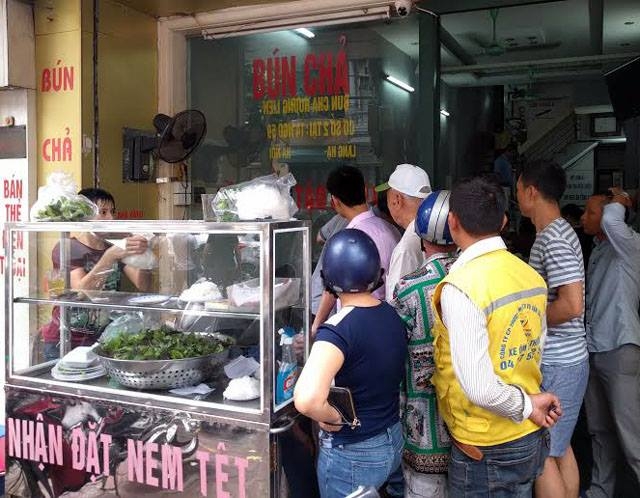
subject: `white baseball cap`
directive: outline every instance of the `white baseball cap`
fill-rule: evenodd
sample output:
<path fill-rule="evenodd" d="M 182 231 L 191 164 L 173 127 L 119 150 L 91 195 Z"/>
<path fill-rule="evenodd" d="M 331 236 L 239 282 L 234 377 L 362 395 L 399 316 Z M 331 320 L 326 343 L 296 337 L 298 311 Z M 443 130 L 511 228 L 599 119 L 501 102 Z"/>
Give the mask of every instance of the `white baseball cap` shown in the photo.
<path fill-rule="evenodd" d="M 376 192 L 380 192 L 392 188 L 402 193 L 413 197 L 422 198 L 426 198 L 431 191 L 431 186 L 428 174 L 421 167 L 405 163 L 397 165 L 394 171 L 390 176 L 388 181 L 375 187 Z"/>

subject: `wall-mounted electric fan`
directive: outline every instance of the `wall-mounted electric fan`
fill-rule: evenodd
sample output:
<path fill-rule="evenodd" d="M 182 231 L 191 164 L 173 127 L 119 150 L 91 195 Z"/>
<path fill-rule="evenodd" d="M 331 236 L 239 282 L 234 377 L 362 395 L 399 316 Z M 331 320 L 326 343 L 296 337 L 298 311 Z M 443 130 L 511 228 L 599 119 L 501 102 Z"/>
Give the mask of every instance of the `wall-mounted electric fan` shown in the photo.
<path fill-rule="evenodd" d="M 153 168 L 153 156 L 169 163 L 177 163 L 186 160 L 198 147 L 206 134 L 206 119 L 202 112 L 195 110 L 184 110 L 172 117 L 160 113 L 154 117 L 153 122 L 156 132 L 148 132 L 127 128 L 123 128 L 123 181 L 147 181 L 151 179 Z"/>

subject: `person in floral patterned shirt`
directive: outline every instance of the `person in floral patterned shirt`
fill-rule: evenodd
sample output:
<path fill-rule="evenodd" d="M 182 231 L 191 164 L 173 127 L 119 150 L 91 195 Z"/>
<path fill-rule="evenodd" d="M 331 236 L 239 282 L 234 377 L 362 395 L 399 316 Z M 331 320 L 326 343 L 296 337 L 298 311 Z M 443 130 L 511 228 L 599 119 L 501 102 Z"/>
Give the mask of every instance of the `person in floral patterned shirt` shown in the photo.
<path fill-rule="evenodd" d="M 438 414 L 435 390 L 430 381 L 435 368 L 433 353 L 433 338 L 431 332 L 434 319 L 431 302 L 431 296 L 437 285 L 447 274 L 455 259 L 456 248 L 450 235 L 447 221 L 450 191 L 433 191 L 420 205 L 415 222 L 415 231 L 422 240 L 425 263 L 415 271 L 401 278 L 394 291 L 392 304 L 405 323 L 409 342 L 404 385 L 402 391 L 402 419 L 405 442 L 403 454 L 403 471 L 405 479 L 405 498 L 423 497 L 438 498 L 446 496 L 447 483 L 446 476 L 451 442 L 445 424 Z"/>

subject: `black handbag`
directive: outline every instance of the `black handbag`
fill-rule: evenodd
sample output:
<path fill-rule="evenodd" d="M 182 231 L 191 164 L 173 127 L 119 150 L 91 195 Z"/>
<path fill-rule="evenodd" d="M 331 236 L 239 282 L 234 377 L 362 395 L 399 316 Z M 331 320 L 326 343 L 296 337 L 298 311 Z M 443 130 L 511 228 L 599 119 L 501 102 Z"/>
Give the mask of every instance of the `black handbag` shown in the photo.
<path fill-rule="evenodd" d="M 361 424 L 355 412 L 355 406 L 351 392 L 349 388 L 333 386 L 330 389 L 327 401 L 332 407 L 336 409 L 342 418 L 342 422 L 338 424 L 328 424 L 331 425 L 336 425 L 349 426 L 352 430 L 360 426 Z"/>

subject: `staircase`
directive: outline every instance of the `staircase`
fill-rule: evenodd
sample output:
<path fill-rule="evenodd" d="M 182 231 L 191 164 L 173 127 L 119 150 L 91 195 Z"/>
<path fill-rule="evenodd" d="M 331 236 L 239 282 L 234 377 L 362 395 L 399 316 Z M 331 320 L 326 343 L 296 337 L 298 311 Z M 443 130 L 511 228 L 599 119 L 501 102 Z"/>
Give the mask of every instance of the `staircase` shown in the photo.
<path fill-rule="evenodd" d="M 549 128 L 541 134 L 536 137 L 532 137 L 519 147 L 519 151 L 525 158 L 527 162 L 539 160 L 551 160 L 557 154 L 576 141 L 576 116 L 572 108 L 564 113 L 555 120 L 551 122 Z"/>

